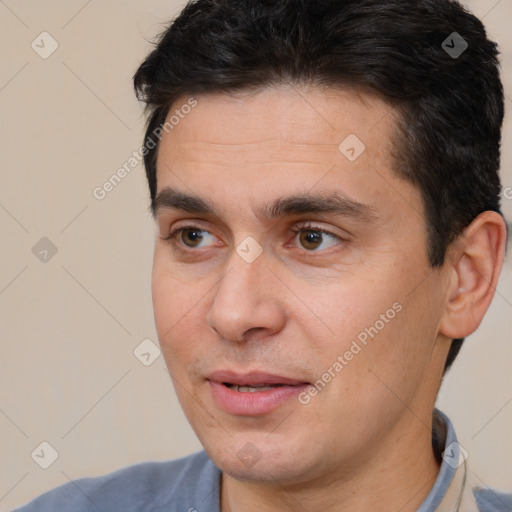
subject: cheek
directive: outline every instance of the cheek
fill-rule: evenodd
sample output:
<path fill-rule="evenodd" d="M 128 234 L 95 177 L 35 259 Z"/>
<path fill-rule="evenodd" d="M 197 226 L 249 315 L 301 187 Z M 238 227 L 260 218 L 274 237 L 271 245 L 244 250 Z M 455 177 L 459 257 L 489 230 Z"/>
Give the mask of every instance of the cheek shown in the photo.
<path fill-rule="evenodd" d="M 322 322 L 325 326 L 328 342 L 332 348 L 340 350 L 349 346 L 351 341 L 358 337 L 364 342 L 365 332 L 377 322 L 379 332 L 385 330 L 396 315 L 393 305 L 397 297 L 387 289 L 373 283 L 367 283 L 346 276 L 341 278 L 339 284 L 333 283 L 329 286 L 322 289 L 320 294 L 317 290 L 312 289 L 309 291 L 313 292 L 305 302 Z M 387 323 L 383 324 L 380 315 L 388 313 L 385 319 Z"/>
<path fill-rule="evenodd" d="M 161 343 L 166 334 L 178 320 L 182 312 L 180 308 L 180 302 L 176 299 L 180 293 L 176 293 L 177 289 L 181 292 L 184 291 L 179 288 L 179 284 L 166 272 L 155 257 L 152 276 L 152 296 L 155 320 L 156 326 Z"/>
<path fill-rule="evenodd" d="M 426 290 L 420 288 L 409 295 L 400 289 L 380 294 L 375 293 L 368 301 L 362 301 L 351 306 L 356 323 L 351 322 L 351 336 L 343 340 L 343 369 L 333 388 L 346 398 L 346 403 L 350 403 L 350 396 L 358 396 L 360 401 L 367 402 L 369 409 L 382 409 L 383 413 L 413 402 L 420 386 L 427 377 L 427 371 L 431 363 L 431 355 L 435 341 L 438 318 L 436 308 Z M 331 360 L 335 360 L 339 352 L 332 350 Z M 354 311 L 359 306 L 364 313 Z"/>
<path fill-rule="evenodd" d="M 200 301 L 201 295 L 192 282 L 186 283 L 176 279 L 159 253 L 155 250 L 155 255 L 152 276 L 152 295 L 155 323 L 161 347 L 165 354 L 171 352 L 177 352 L 185 350 L 194 345 L 190 343 L 180 343 L 179 340 L 190 340 L 198 332 L 194 330 L 196 313 L 200 308 Z"/>
<path fill-rule="evenodd" d="M 390 265 L 377 272 L 370 272 L 345 275 L 341 283 L 335 283 L 310 297 L 309 303 L 317 315 L 330 328 L 322 343 L 323 349 L 320 363 L 325 372 L 334 364 L 338 357 L 346 355 L 342 364 L 361 368 L 360 376 L 364 374 L 363 369 L 373 368 L 377 371 L 391 376 L 394 368 L 402 368 L 407 361 L 407 368 L 414 373 L 420 371 L 428 358 L 435 336 L 436 319 L 435 314 L 426 316 L 425 312 L 436 310 L 427 292 L 419 287 L 411 293 L 413 289 L 422 278 L 417 268 L 409 273 L 403 273 L 408 269 L 396 270 L 397 265 Z M 311 336 L 315 337 L 314 331 L 310 329 Z M 397 375 L 391 378 L 400 380 Z M 351 372 L 353 379 L 357 375 Z M 317 332 L 316 339 L 320 338 Z"/>

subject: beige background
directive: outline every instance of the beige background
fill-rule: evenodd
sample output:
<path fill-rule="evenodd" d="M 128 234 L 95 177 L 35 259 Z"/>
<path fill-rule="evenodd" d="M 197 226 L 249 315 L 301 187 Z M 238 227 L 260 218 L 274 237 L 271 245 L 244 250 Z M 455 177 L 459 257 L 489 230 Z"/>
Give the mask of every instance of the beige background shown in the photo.
<path fill-rule="evenodd" d="M 174 458 L 201 449 L 179 408 L 161 356 L 146 367 L 132 353 L 146 337 L 156 342 L 151 306 L 150 277 L 154 228 L 147 209 L 148 195 L 141 164 L 101 201 L 93 198 L 93 188 L 100 186 L 140 148 L 143 132 L 142 110 L 132 94 L 131 77 L 150 46 L 149 42 L 178 11 L 184 2 L 154 0 L 145 2 L 85 0 L 77 1 L 6 0 L 0 2 L 0 42 L 3 54 L 0 69 L 1 164 L 0 189 L 0 228 L 2 243 L 0 274 L 1 349 L 0 368 L 0 511 L 8 510 L 57 485 L 79 477 L 99 475 L 138 461 Z M 485 484 L 512 490 L 512 379 L 511 375 L 512 347 L 512 271 L 509 257 L 492 306 L 479 331 L 468 340 L 459 359 L 443 386 L 438 406 L 450 414 L 478 479 Z M 501 44 L 508 110 L 512 110 L 512 37 L 509 26 L 512 15 L 512 0 L 477 0 L 467 4 L 486 22 L 490 35 Z M 509 114 L 505 127 L 503 169 L 504 187 L 512 187 L 512 120 Z M 60 46 L 48 59 L 42 59 L 30 46 L 42 31 L 50 33 Z M 30 455 L 45 440 L 58 451 L 58 459 L 47 469 L 40 468 Z M 31 251 L 40 238 L 50 238 L 58 252 L 44 264 Z M 512 199 L 504 200 L 505 215 L 512 219 Z"/>

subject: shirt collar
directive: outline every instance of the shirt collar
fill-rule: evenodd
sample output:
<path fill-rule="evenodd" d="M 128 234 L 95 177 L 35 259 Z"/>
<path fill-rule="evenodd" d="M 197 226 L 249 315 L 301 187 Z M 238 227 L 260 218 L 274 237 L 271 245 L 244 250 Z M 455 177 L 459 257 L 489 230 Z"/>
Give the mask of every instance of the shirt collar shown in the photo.
<path fill-rule="evenodd" d="M 435 408 L 433 426 L 433 444 L 434 452 L 441 455 L 441 464 L 438 476 L 431 490 L 417 512 L 478 512 L 478 507 L 469 483 L 467 463 L 464 449 L 459 444 L 452 424 L 447 416 Z"/>

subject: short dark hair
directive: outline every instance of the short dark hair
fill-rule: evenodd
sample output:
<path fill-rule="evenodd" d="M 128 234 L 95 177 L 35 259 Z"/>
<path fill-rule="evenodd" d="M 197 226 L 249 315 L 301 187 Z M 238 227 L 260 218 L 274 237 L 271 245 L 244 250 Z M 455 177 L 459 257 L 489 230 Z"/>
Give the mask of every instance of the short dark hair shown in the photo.
<path fill-rule="evenodd" d="M 145 102 L 148 116 L 146 140 L 165 122 L 172 105 L 179 96 L 219 92 L 229 93 L 262 88 L 284 83 L 360 89 L 376 93 L 397 111 L 397 132 L 393 146 L 394 172 L 419 187 L 425 209 L 429 261 L 433 268 L 444 264 L 447 247 L 479 213 L 488 210 L 500 212 L 501 185 L 499 177 L 501 132 L 504 110 L 504 95 L 499 70 L 497 45 L 488 39 L 483 24 L 456 0 L 201 0 L 190 2 L 157 40 L 154 49 L 135 72 L 134 81 L 137 98 Z M 156 177 L 157 144 L 143 156 L 153 209 L 157 188 Z M 463 339 L 454 339 L 445 366 L 446 372 L 459 352 Z"/>

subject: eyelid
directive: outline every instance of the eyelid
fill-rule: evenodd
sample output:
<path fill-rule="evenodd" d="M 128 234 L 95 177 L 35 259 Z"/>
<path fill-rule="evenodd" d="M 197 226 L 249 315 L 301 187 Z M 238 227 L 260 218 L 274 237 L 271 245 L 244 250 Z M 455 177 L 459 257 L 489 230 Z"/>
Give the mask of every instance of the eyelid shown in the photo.
<path fill-rule="evenodd" d="M 192 219 L 179 219 L 171 223 L 170 229 L 167 227 L 168 221 L 164 221 L 160 226 L 160 232 L 167 232 L 168 230 L 168 235 L 162 238 L 166 239 L 170 238 L 181 230 L 188 229 L 195 229 L 207 232 L 213 234 L 211 231 L 203 226 L 203 219 Z"/>
<path fill-rule="evenodd" d="M 195 230 L 205 232 L 215 237 L 215 235 L 210 231 L 196 224 L 188 224 L 186 225 L 181 225 L 178 227 L 172 229 L 166 237 L 161 237 L 165 240 L 170 240 L 184 230 L 190 229 L 191 230 Z"/>

